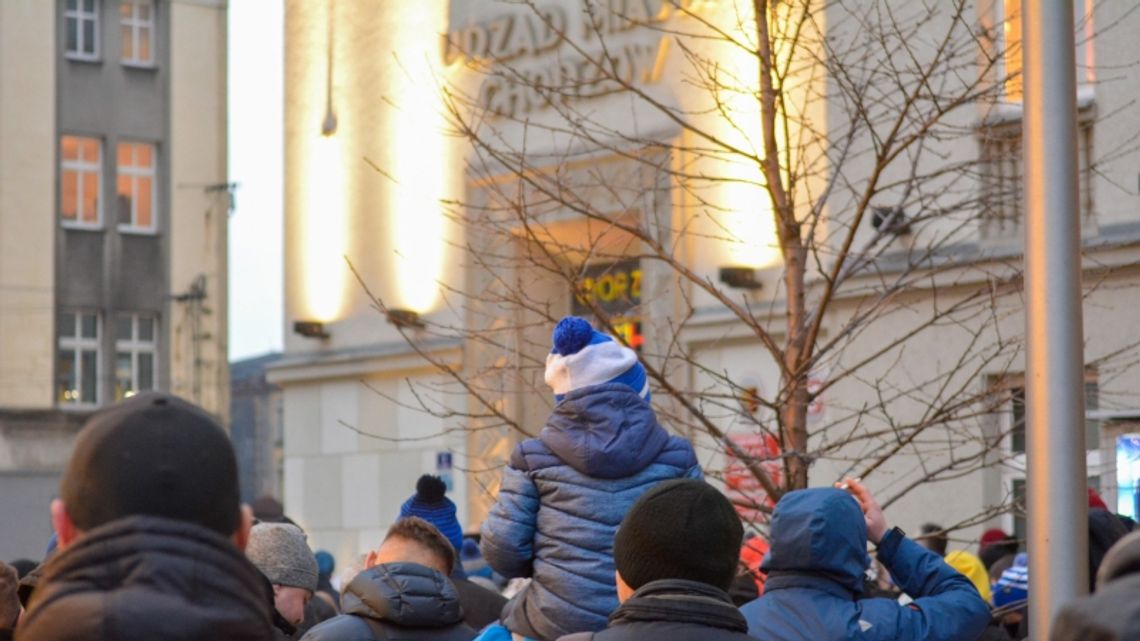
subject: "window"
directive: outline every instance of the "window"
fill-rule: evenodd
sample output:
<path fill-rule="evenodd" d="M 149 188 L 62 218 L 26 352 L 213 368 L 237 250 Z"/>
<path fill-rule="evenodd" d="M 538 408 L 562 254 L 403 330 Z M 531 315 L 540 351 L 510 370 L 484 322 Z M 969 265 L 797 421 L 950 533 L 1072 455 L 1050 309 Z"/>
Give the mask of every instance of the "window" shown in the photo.
<path fill-rule="evenodd" d="M 95 405 L 99 399 L 100 324 L 98 315 L 90 312 L 67 312 L 60 315 L 58 330 L 59 343 L 57 369 L 58 383 L 57 401 L 61 405 Z"/>
<path fill-rule="evenodd" d="M 121 400 L 137 393 L 155 389 L 156 355 L 156 318 L 150 315 L 136 314 L 119 314 L 116 321 L 116 372 L 115 401 Z"/>
<path fill-rule="evenodd" d="M 155 145 L 140 143 L 120 143 L 117 148 L 117 188 L 118 222 L 120 229 L 143 231 L 153 231 L 155 227 L 156 196 L 155 187 Z"/>
<path fill-rule="evenodd" d="M 989 238 L 1011 238 L 1020 236 L 1024 217 L 1022 185 L 1024 166 L 1020 121 L 999 126 L 985 127 L 980 130 L 980 168 L 982 207 L 982 236 Z M 1094 212 L 1093 191 L 1093 121 L 1079 123 L 1077 145 L 1078 155 L 1078 199 L 1083 218 L 1091 223 Z"/>
<path fill-rule="evenodd" d="M 1008 102 L 1021 103 L 1024 97 L 1023 70 L 1023 36 L 1022 17 L 1020 8 L 1021 0 L 1001 0 L 997 20 L 999 24 L 997 37 L 1000 54 L 999 72 L 1001 76 L 1003 99 Z M 1094 32 L 1093 18 L 1095 0 L 1077 0 L 1073 3 L 1075 32 L 1074 36 L 1078 86 L 1090 85 L 1094 79 L 1094 48 L 1091 44 Z"/>
<path fill-rule="evenodd" d="M 60 213 L 64 225 L 76 227 L 100 227 L 101 220 L 101 141 L 96 138 L 73 136 L 63 136 L 61 140 L 61 190 Z"/>
<path fill-rule="evenodd" d="M 1004 499 L 1012 502 L 1012 511 L 1008 516 L 1007 531 L 1012 531 L 1019 540 L 1024 540 L 1026 529 L 1025 496 L 1026 476 L 1026 396 L 1023 379 L 1019 376 L 1011 376 L 1002 386 L 1002 401 L 997 424 L 1001 434 L 1007 436 L 1003 448 L 1005 463 L 1002 467 L 1002 481 L 1007 495 Z M 1115 452 L 1106 457 L 1101 447 L 1101 421 L 1093 419 L 1085 419 L 1085 440 L 1087 479 L 1089 487 L 1100 490 L 1101 476 L 1109 471 L 1107 466 Z M 1085 390 L 1086 412 L 1093 412 L 1099 408 L 1099 388 L 1095 373 L 1086 373 Z"/>
<path fill-rule="evenodd" d="M 152 0 L 124 0 L 120 6 L 121 40 L 121 59 L 124 64 L 138 66 L 154 66 L 154 5 Z"/>
<path fill-rule="evenodd" d="M 65 30 L 66 56 L 73 59 L 88 60 L 99 60 L 99 7 L 100 0 L 67 0 L 65 12 Z"/>

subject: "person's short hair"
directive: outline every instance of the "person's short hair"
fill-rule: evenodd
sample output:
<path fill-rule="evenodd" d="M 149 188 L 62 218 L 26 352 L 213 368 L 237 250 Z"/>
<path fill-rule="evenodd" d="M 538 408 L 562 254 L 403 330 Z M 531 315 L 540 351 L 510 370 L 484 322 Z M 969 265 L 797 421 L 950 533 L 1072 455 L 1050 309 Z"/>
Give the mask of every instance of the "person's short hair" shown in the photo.
<path fill-rule="evenodd" d="M 925 547 L 942 557 L 946 555 L 949 540 L 944 527 L 940 525 L 932 523 L 925 523 L 920 528 L 920 536 L 915 540 Z"/>
<path fill-rule="evenodd" d="M 79 434 L 61 480 L 60 495 L 70 519 L 79 530 L 88 530 L 121 518 L 139 515 L 157 516 L 196 524 L 230 537 L 240 526 L 240 505 L 236 458 L 228 436 L 214 418 L 201 408 L 170 394 L 150 392 L 140 394 L 96 412 L 85 424 Z"/>
<path fill-rule="evenodd" d="M 16 569 L 0 561 L 0 630 L 8 630 L 14 628 L 19 614 L 21 605 L 18 596 L 18 578 Z"/>
<path fill-rule="evenodd" d="M 389 529 L 384 538 L 384 542 L 394 537 L 417 543 L 426 550 L 440 562 L 440 566 L 449 572 L 454 568 L 456 559 L 454 548 L 445 536 L 433 525 L 427 521 L 418 517 L 405 517 L 396 521 Z"/>

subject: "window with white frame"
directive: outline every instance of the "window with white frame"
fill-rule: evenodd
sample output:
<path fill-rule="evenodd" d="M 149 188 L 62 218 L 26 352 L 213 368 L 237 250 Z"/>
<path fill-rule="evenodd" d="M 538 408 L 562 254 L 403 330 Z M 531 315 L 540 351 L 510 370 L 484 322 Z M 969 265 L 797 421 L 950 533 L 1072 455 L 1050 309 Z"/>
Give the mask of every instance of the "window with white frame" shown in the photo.
<path fill-rule="evenodd" d="M 64 14 L 65 18 L 65 53 L 68 58 L 86 60 L 98 60 L 100 48 L 99 35 L 99 20 L 100 0 L 67 0 Z"/>
<path fill-rule="evenodd" d="M 60 203 L 60 214 L 62 222 L 67 226 L 84 227 L 99 227 L 101 223 L 101 213 L 102 165 L 101 142 L 98 138 L 75 136 L 63 136 L 61 140 Z"/>
<path fill-rule="evenodd" d="M 1020 540 L 1024 540 L 1027 529 L 1025 505 L 1026 470 L 1026 396 L 1023 376 L 1010 376 L 999 384 L 1003 398 L 998 414 L 998 427 L 1004 438 L 1002 449 L 1003 454 L 1002 481 L 1008 499 L 1012 501 L 1012 511 L 1007 516 L 1006 530 L 1011 532 Z M 1101 424 L 1099 420 L 1085 419 L 1085 432 L 1086 467 L 1089 487 L 1099 490 L 1102 475 L 1109 471 L 1106 465 L 1111 462 L 1111 457 L 1104 454 L 1101 447 Z M 1085 384 L 1085 396 L 1086 412 L 1093 412 L 1099 408 L 1099 387 L 1095 373 L 1087 373 Z"/>
<path fill-rule="evenodd" d="M 1024 214 L 1023 176 L 1024 172 L 1023 145 L 1020 121 L 999 126 L 985 127 L 979 130 L 980 144 L 980 167 L 982 219 L 982 236 L 988 238 L 1020 238 Z M 1093 122 L 1087 119 L 1078 125 L 1078 193 L 1080 210 L 1083 217 L 1090 225 L 1095 211 L 1092 188 L 1094 163 L 1093 136 Z"/>
<path fill-rule="evenodd" d="M 138 393 L 156 389 L 157 320 L 155 316 L 146 314 L 119 314 L 116 319 L 115 400 L 118 401 Z"/>
<path fill-rule="evenodd" d="M 100 340 L 100 320 L 98 314 L 91 312 L 75 311 L 60 314 L 58 329 L 57 386 L 57 402 L 61 405 L 81 406 L 94 405 L 99 402 Z"/>
<path fill-rule="evenodd" d="M 156 194 L 155 186 L 156 174 L 156 161 L 155 146 L 150 144 L 122 142 L 117 145 L 117 188 L 118 224 L 121 229 L 144 231 L 151 231 L 155 230 Z"/>
<path fill-rule="evenodd" d="M 120 6 L 121 44 L 121 60 L 124 64 L 138 66 L 154 66 L 154 40 L 155 28 L 153 0 L 124 0 Z"/>

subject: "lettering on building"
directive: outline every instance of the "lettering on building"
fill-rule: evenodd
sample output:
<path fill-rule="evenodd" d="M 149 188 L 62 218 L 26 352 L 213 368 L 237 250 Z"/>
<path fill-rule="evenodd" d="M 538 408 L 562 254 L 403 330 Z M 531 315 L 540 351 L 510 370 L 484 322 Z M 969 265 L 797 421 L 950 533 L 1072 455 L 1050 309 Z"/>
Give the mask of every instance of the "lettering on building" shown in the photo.
<path fill-rule="evenodd" d="M 712 4 L 717 0 L 581 0 L 575 5 L 564 2 L 534 9 L 527 8 L 454 29 L 443 37 L 443 60 L 449 66 L 465 61 L 485 75 L 477 94 L 479 106 L 501 116 L 517 116 L 558 104 L 601 97 L 620 91 L 628 85 L 647 85 L 659 82 L 669 40 L 659 26 L 675 15 L 684 16 Z"/>

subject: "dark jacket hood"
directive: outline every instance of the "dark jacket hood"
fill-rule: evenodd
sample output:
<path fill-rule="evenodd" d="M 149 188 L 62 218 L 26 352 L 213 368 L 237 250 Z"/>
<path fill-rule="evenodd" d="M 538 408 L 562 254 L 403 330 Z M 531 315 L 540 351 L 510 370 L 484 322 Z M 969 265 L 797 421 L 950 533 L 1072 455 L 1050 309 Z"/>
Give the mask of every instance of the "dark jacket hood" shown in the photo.
<path fill-rule="evenodd" d="M 386 621 L 401 627 L 416 628 L 439 628 L 452 626 L 463 622 L 464 616 L 457 591 L 445 575 L 428 567 L 413 563 L 390 563 L 377 565 L 358 574 L 345 589 L 341 600 L 343 613 Z"/>
<path fill-rule="evenodd" d="M 151 516 L 136 516 L 119 519 L 91 530 L 67 549 L 59 552 L 45 565 L 42 579 L 32 596 L 21 629 L 21 638 L 30 641 L 83 638 L 93 630 L 101 630 L 100 637 L 106 641 L 118 639 L 162 638 L 171 640 L 217 638 L 249 640 L 272 638 L 270 596 L 259 572 L 229 540 L 211 530 L 190 523 Z"/>
<path fill-rule="evenodd" d="M 761 566 L 761 570 L 768 573 L 797 573 L 826 576 L 856 594 L 862 591 L 864 584 L 864 574 L 870 560 L 866 550 L 867 542 L 866 524 L 859 503 L 846 491 L 830 488 L 814 488 L 789 492 L 778 501 L 772 517 L 770 531 L 770 549 Z"/>
<path fill-rule="evenodd" d="M 1129 575 L 1140 575 L 1140 531 L 1129 534 L 1121 539 L 1108 551 L 1100 567 L 1096 578 L 1098 587 L 1117 579 Z"/>
<path fill-rule="evenodd" d="M 623 478 L 633 475 L 650 465 L 665 447 L 670 437 L 658 423 L 651 406 L 627 385 L 611 383 L 587 387 L 570 392 L 555 408 L 539 438 L 557 457 L 582 474 L 596 478 Z"/>

